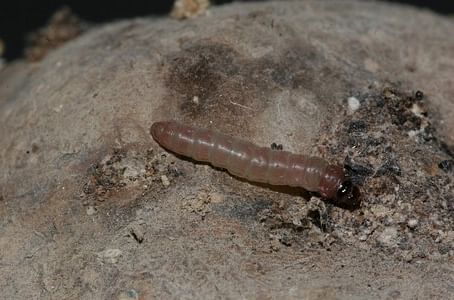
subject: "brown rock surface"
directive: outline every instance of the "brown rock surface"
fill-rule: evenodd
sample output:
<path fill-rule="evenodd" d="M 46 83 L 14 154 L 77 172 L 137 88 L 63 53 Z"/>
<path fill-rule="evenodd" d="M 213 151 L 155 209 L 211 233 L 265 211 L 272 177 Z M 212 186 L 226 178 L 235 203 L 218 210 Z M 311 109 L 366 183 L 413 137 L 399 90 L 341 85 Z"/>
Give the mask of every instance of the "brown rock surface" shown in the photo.
<path fill-rule="evenodd" d="M 454 293 L 452 282 L 454 249 L 453 200 L 454 54 L 453 21 L 428 12 L 383 3 L 346 1 L 241 3 L 212 8 L 206 16 L 186 21 L 147 18 L 119 22 L 93 29 L 51 53 L 38 63 L 19 62 L 5 66 L 0 73 L 0 290 L 4 299 L 44 298 L 99 299 L 201 298 L 380 299 L 446 298 Z M 167 153 L 152 140 L 148 130 L 154 120 L 175 119 L 249 139 L 261 145 L 282 144 L 286 150 L 323 156 L 331 161 L 345 164 L 355 181 L 361 184 L 364 197 L 360 208 L 347 210 L 290 189 L 251 184 L 220 171 Z"/>

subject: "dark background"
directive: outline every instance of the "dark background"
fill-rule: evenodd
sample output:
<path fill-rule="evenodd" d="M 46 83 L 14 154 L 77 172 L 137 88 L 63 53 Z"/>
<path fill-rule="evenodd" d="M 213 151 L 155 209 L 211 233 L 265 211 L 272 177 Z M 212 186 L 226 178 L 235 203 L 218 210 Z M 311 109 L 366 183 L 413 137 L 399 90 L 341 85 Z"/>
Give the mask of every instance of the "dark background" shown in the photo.
<path fill-rule="evenodd" d="M 112 0 L 108 1 L 94 0 L 90 1 L 76 0 L 71 1 L 57 0 L 44 1 L 34 0 L 24 0 L 8 1 L 4 0 L 0 2 L 0 37 L 4 42 L 6 46 L 6 50 L 4 57 L 8 60 L 13 60 L 22 56 L 25 43 L 25 38 L 27 34 L 45 25 L 53 13 L 60 8 L 65 5 L 70 7 L 74 13 L 82 19 L 90 22 L 99 23 L 106 22 L 118 19 L 150 15 L 165 15 L 169 13 L 173 4 L 173 0 L 158 0 L 124 1 Z M 391 2 L 399 2 L 432 10 L 441 14 L 454 14 L 454 1 L 450 0 L 387 0 Z M 221 5 L 234 1 L 222 0 L 212 0 L 212 5 Z"/>

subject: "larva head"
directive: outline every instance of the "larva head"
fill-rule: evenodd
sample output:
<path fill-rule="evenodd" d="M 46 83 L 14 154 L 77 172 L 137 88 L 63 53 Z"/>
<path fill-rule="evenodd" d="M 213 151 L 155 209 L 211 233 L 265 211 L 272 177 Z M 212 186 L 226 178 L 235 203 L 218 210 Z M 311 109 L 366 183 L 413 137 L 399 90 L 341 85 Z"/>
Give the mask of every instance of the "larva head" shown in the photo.
<path fill-rule="evenodd" d="M 356 205 L 359 197 L 359 189 L 355 186 L 352 183 L 345 175 L 343 168 L 335 165 L 329 165 L 326 169 L 321 179 L 319 186 L 319 192 L 322 197 L 335 201 L 335 203 L 343 205 Z"/>

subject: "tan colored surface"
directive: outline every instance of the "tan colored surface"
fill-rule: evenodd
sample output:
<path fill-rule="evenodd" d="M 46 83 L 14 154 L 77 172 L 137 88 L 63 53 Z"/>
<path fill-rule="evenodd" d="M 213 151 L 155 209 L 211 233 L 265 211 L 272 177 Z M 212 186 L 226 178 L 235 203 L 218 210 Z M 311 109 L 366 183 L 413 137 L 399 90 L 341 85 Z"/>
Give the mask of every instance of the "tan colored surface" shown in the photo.
<path fill-rule="evenodd" d="M 37 64 L 10 64 L 0 72 L 0 290 L 4 299 L 129 299 L 172 298 L 337 299 L 407 299 L 446 298 L 453 293 L 453 172 L 438 169 L 439 162 L 451 159 L 448 148 L 454 146 L 453 87 L 453 21 L 428 13 L 389 4 L 350 1 L 282 2 L 274 3 L 234 4 L 210 9 L 210 15 L 186 22 L 167 19 L 142 19 L 115 23 L 92 30 L 51 53 Z M 277 189 L 245 182 L 213 168 L 167 154 L 153 142 L 148 132 L 151 122 L 170 118 L 215 129 L 265 145 L 280 143 L 287 150 L 321 156 L 341 164 L 348 155 L 355 180 L 363 182 L 364 201 L 360 209 L 350 212 L 288 189 Z M 347 99 L 356 96 L 361 106 L 355 112 L 349 111 Z M 415 100 L 415 90 L 425 91 L 424 100 Z"/>

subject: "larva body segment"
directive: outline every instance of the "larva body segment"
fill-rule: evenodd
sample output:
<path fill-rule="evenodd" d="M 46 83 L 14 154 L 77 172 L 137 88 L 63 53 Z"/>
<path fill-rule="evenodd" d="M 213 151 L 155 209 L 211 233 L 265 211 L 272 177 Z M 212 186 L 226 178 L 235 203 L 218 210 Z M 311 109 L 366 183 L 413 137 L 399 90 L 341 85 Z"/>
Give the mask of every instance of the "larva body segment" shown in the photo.
<path fill-rule="evenodd" d="M 309 191 L 320 193 L 325 198 L 345 201 L 355 197 L 352 193 L 352 187 L 350 181 L 346 177 L 342 168 L 328 163 L 320 158 L 296 154 L 286 151 L 279 151 L 257 146 L 249 142 L 206 129 L 184 125 L 174 121 L 155 122 L 150 130 L 153 137 L 161 146 L 175 153 L 190 157 L 196 160 L 208 162 L 214 166 L 227 169 L 231 174 L 252 181 L 268 183 L 274 185 L 285 185 L 304 188 Z"/>

